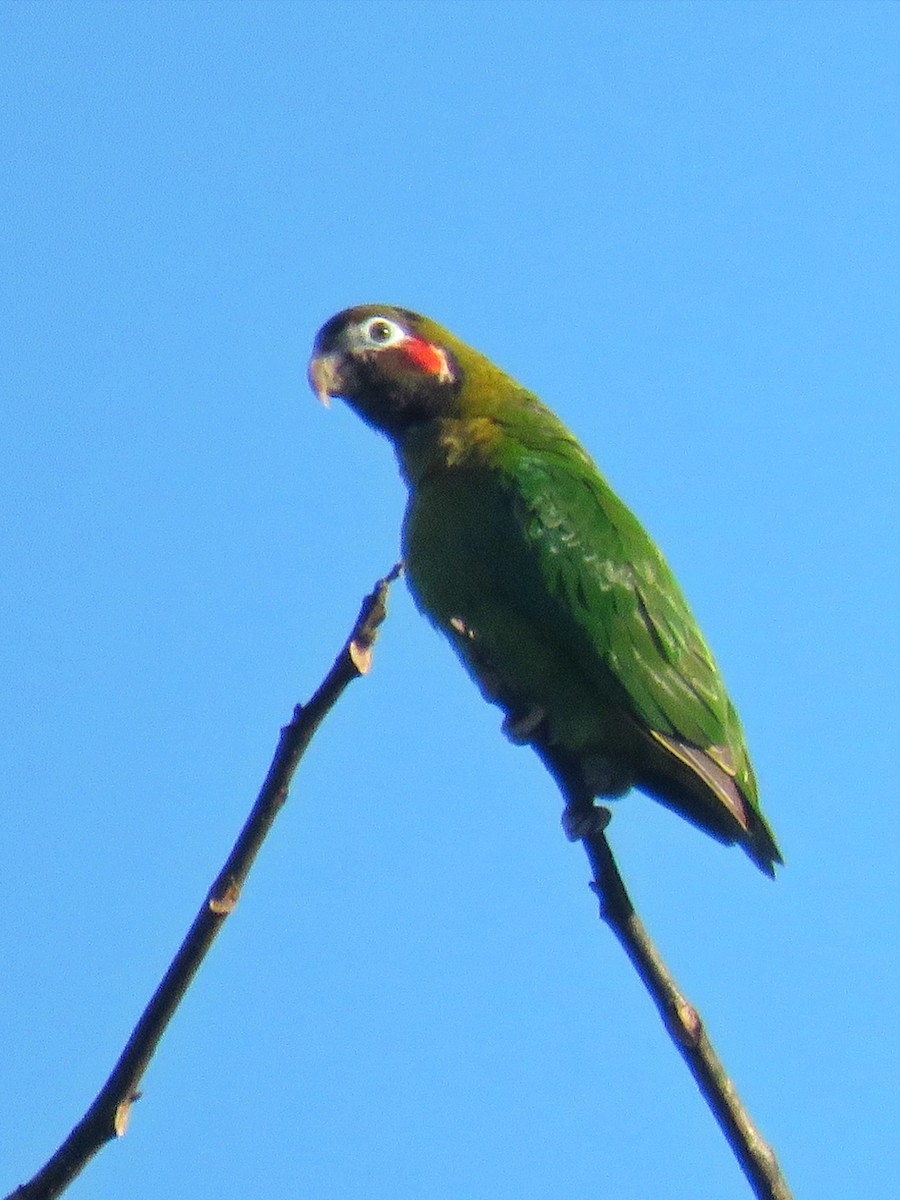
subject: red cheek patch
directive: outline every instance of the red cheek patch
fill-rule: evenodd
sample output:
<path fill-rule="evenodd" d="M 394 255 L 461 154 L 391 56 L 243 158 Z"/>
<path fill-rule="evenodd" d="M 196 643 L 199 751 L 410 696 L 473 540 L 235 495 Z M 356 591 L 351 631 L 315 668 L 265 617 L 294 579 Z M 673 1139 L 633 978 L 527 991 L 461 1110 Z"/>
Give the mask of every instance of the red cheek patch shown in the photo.
<path fill-rule="evenodd" d="M 444 351 L 422 339 L 411 338 L 402 344 L 402 354 L 420 370 L 428 374 L 442 378 L 449 379 L 451 375 L 446 355 Z"/>

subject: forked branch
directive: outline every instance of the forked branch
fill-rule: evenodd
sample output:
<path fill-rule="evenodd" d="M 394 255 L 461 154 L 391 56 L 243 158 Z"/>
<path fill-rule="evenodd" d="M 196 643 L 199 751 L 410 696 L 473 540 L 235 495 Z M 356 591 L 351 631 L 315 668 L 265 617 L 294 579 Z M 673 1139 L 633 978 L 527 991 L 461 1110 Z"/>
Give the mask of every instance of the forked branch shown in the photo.
<path fill-rule="evenodd" d="M 349 683 L 369 670 L 374 639 L 385 616 L 388 589 L 399 573 L 399 564 L 367 596 L 348 640 L 309 703 L 296 706 L 291 722 L 283 728 L 266 780 L 240 834 L 166 974 L 140 1018 L 115 1067 L 83 1118 L 36 1176 L 5 1200 L 55 1200 L 107 1141 L 123 1135 L 144 1074 L 164 1032 L 224 921 L 234 908 L 254 860 L 286 797 L 294 772 L 313 735 Z M 600 913 L 622 945 L 654 1001 L 672 1039 L 688 1065 L 759 1200 L 792 1200 L 772 1151 L 755 1128 L 710 1043 L 697 1012 L 680 993 L 634 909 L 605 836 L 606 810 L 594 809 L 594 819 L 577 827 L 593 870 L 593 889 L 600 900 Z"/>

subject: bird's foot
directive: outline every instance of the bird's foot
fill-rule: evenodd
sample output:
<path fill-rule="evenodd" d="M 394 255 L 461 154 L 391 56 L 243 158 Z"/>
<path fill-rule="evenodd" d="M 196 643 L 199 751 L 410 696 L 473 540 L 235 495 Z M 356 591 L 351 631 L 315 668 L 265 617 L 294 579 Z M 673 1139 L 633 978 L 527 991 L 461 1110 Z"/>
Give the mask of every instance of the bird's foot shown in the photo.
<path fill-rule="evenodd" d="M 531 736 L 546 716 L 546 711 L 537 705 L 532 705 L 524 714 L 514 717 L 509 713 L 504 720 L 502 726 L 502 732 L 507 739 L 515 745 L 524 745 L 530 741 Z"/>
<path fill-rule="evenodd" d="M 580 803 L 567 805 L 563 812 L 561 820 L 566 837 L 573 842 L 587 839 L 601 835 L 612 819 L 611 811 L 607 807 Z"/>

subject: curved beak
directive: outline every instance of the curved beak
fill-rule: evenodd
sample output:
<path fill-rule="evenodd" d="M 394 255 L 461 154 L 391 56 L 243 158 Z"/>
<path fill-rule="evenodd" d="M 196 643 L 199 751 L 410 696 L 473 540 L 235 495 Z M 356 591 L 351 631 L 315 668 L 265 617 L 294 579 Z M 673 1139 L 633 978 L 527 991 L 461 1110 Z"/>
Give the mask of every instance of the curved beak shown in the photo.
<path fill-rule="evenodd" d="M 340 396 L 342 387 L 341 367 L 342 363 L 342 357 L 339 353 L 332 352 L 312 355 L 308 370 L 309 384 L 319 400 L 325 407 L 329 407 L 331 396 Z"/>

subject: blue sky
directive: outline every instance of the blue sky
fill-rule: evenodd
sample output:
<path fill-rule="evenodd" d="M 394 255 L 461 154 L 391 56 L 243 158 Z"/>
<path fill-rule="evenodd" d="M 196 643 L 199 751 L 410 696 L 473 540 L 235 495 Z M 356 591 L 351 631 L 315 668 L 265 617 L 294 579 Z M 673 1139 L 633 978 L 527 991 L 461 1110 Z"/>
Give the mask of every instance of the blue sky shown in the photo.
<path fill-rule="evenodd" d="M 788 860 L 776 883 L 639 794 L 617 804 L 610 835 L 635 899 L 677 978 L 696 1006 L 799 1198 L 895 1197 L 898 1185 L 898 427 L 898 6 L 886 3 L 229 3 L 93 4 L 0 4 L 3 109 L 0 235 L 4 289 L 0 720 L 6 786 L 0 941 L 0 1192 L 39 1166 L 92 1099 L 188 925 L 258 789 L 281 725 L 329 666 L 365 591 L 395 560 L 404 493 L 388 448 L 339 404 L 326 414 L 307 391 L 304 368 L 315 329 L 338 308 L 377 299 L 429 313 L 539 393 L 575 430 L 666 552 L 717 655 L 745 724 L 767 811 Z M 534 756 L 503 741 L 499 713 L 485 704 L 399 586 L 370 678 L 354 685 L 315 741 L 244 896 L 161 1045 L 125 1141 L 106 1148 L 68 1193 L 74 1199 L 296 1195 L 328 1200 L 634 1198 L 741 1200 L 749 1190 L 617 945 L 598 921 L 582 853 L 559 832 L 559 797 Z"/>

